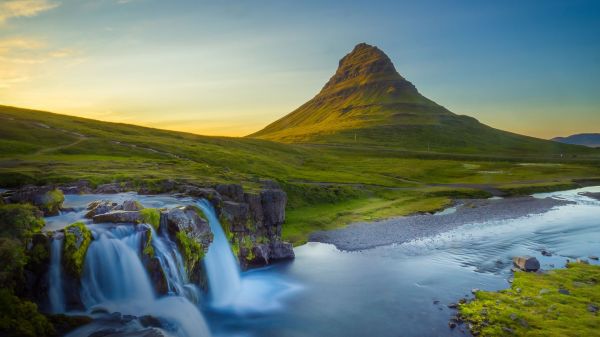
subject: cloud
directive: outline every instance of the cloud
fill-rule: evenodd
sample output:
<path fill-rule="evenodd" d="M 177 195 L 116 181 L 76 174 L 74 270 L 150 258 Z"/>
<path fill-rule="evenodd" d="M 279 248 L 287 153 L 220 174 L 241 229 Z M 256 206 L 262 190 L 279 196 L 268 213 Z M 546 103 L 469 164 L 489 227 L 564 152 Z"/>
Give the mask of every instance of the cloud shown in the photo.
<path fill-rule="evenodd" d="M 42 12 L 50 10 L 59 6 L 59 2 L 48 0 L 2 0 L 0 3 L 0 24 L 3 23 L 12 18 L 23 17 L 32 17 L 37 15 Z"/>
<path fill-rule="evenodd" d="M 72 62 L 74 58 L 80 55 L 77 51 L 67 48 L 58 49 L 49 47 L 44 43 L 35 39 L 19 37 L 0 39 L 0 88 L 7 88 L 28 81 L 34 77 L 38 77 L 43 73 L 48 71 L 51 67 L 59 62 L 63 64 L 66 62 Z"/>

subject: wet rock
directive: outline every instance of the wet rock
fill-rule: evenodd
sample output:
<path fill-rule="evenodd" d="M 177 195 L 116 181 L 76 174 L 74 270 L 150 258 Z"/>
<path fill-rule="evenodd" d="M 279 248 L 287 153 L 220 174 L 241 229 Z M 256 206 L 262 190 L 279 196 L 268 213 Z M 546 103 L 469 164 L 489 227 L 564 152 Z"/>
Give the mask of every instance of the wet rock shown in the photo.
<path fill-rule="evenodd" d="M 158 257 L 152 257 L 144 264 L 148 273 L 148 275 L 155 290 L 158 295 L 164 295 L 168 293 L 168 284 L 167 277 L 164 270 L 162 268 Z"/>
<path fill-rule="evenodd" d="M 458 304 L 456 303 L 451 303 L 446 306 L 451 309 L 455 309 L 458 308 Z"/>
<path fill-rule="evenodd" d="M 542 250 L 541 253 L 543 256 L 547 256 L 548 257 L 552 256 L 552 254 L 546 250 Z"/>
<path fill-rule="evenodd" d="M 213 235 L 207 220 L 203 216 L 200 210 L 192 206 L 180 207 L 171 209 L 167 212 L 161 213 L 161 228 L 164 221 L 170 234 L 173 238 L 174 237 L 182 255 L 188 276 L 190 279 L 194 278 L 194 272 L 198 263 L 204 256 L 213 238 Z"/>
<path fill-rule="evenodd" d="M 471 291 L 472 294 L 475 294 L 481 290 L 478 288 L 473 288 Z"/>
<path fill-rule="evenodd" d="M 88 211 L 85 216 L 87 218 L 93 218 L 95 215 L 107 213 L 113 210 L 117 205 L 117 203 L 107 200 L 98 200 L 89 204 L 87 208 Z"/>
<path fill-rule="evenodd" d="M 231 201 L 238 202 L 244 202 L 244 192 L 242 186 L 237 184 L 221 184 L 216 186 L 216 191 L 221 195 L 227 199 Z"/>
<path fill-rule="evenodd" d="M 90 334 L 88 337 L 104 337 L 112 335 L 114 336 L 114 334 L 118 333 L 118 330 L 114 328 L 107 328 L 97 331 L 96 331 Z"/>
<path fill-rule="evenodd" d="M 437 305 L 441 302 L 438 300 L 434 300 L 433 303 L 435 305 Z"/>
<path fill-rule="evenodd" d="M 144 209 L 144 208 L 141 204 L 141 203 L 136 200 L 126 200 L 121 204 L 119 209 L 125 211 L 138 211 Z"/>
<path fill-rule="evenodd" d="M 96 215 L 92 217 L 94 223 L 131 223 L 133 224 L 142 222 L 142 217 L 139 211 L 124 211 L 118 210 L 116 211 L 111 211 L 107 213 L 101 214 Z"/>
<path fill-rule="evenodd" d="M 535 271 L 539 270 L 540 266 L 540 264 L 538 260 L 534 257 L 526 256 L 518 256 L 513 258 L 513 264 L 518 268 L 521 270 L 526 271 Z"/>
<path fill-rule="evenodd" d="M 142 330 L 138 331 L 124 332 L 118 332 L 106 335 L 104 336 L 109 337 L 166 337 L 166 336 L 161 330 L 154 328 L 149 328 Z"/>
<path fill-rule="evenodd" d="M 595 261 L 599 260 L 599 257 L 594 255 L 591 255 L 587 257 L 592 260 L 597 260 Z"/>
<path fill-rule="evenodd" d="M 457 324 L 454 322 L 450 321 L 449 323 L 448 321 L 448 325 L 450 329 L 452 329 L 456 328 Z"/>

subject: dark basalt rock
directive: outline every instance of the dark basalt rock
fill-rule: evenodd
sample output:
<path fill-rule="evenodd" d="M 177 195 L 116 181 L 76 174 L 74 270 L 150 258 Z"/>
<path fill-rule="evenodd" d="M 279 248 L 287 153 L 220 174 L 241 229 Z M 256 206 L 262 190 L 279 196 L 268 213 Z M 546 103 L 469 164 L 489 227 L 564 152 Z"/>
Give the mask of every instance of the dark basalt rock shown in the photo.
<path fill-rule="evenodd" d="M 60 190 L 65 194 L 88 194 L 92 192 L 92 189 L 90 184 L 89 181 L 85 180 L 81 180 L 76 182 L 67 184 L 60 186 Z"/>
<path fill-rule="evenodd" d="M 540 266 L 540 264 L 538 260 L 534 257 L 526 256 L 518 256 L 513 258 L 513 264 L 518 268 L 521 270 L 526 271 L 535 271 L 539 270 Z"/>
<path fill-rule="evenodd" d="M 244 193 L 243 189 L 241 185 L 233 184 L 221 184 L 216 186 L 216 191 L 223 196 L 228 200 L 238 202 L 244 202 Z"/>

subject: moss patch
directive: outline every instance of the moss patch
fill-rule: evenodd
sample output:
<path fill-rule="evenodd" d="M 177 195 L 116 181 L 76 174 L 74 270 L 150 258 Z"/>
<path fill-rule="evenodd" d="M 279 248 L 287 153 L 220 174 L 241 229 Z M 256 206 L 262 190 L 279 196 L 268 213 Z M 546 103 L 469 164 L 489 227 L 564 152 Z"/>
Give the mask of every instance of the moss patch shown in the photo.
<path fill-rule="evenodd" d="M 141 219 L 142 223 L 146 223 L 151 225 L 155 230 L 158 230 L 160 226 L 160 212 L 158 209 L 154 208 L 147 208 L 140 210 Z"/>
<path fill-rule="evenodd" d="M 195 240 L 190 238 L 185 232 L 181 231 L 176 234 L 177 243 L 181 253 L 184 260 L 185 267 L 188 274 L 192 271 L 197 263 L 203 259 L 204 255 L 204 250 L 202 245 Z"/>
<path fill-rule="evenodd" d="M 64 201 L 64 196 L 61 190 L 55 189 L 45 193 L 41 200 L 39 207 L 45 214 L 49 215 L 53 215 L 58 214 L 62 205 Z"/>
<path fill-rule="evenodd" d="M 569 263 L 566 269 L 551 271 L 546 274 L 516 272 L 512 288 L 496 292 L 488 292 L 480 291 L 476 293 L 476 299 L 459 307 L 461 317 L 472 325 L 472 331 L 475 335 L 486 336 L 507 336 L 511 335 L 522 336 L 600 336 L 600 320 L 599 313 L 594 311 L 600 304 L 600 267 L 581 263 Z"/>
<path fill-rule="evenodd" d="M 79 278 L 81 274 L 87 251 L 92 239 L 92 232 L 81 222 L 77 222 L 70 225 L 65 228 L 65 233 L 63 253 L 63 258 L 65 270 L 73 276 Z"/>
<path fill-rule="evenodd" d="M 155 254 L 154 249 L 152 243 L 152 232 L 153 231 L 149 230 L 147 232 L 147 239 L 144 246 L 143 251 L 143 255 L 144 255 L 150 258 L 154 257 Z"/>

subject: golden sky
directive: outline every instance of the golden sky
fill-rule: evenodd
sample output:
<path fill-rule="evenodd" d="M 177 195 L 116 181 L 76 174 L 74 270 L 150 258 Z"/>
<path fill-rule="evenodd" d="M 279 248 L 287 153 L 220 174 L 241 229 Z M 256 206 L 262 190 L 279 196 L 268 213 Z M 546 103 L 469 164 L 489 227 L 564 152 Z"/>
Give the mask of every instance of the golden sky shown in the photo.
<path fill-rule="evenodd" d="M 391 57 L 400 73 L 415 84 L 421 93 L 456 113 L 470 115 L 491 126 L 515 132 L 546 138 L 582 132 L 600 132 L 600 48 L 597 42 L 600 23 L 598 2 L 579 2 L 549 1 L 539 4 L 426 1 L 422 3 L 395 1 L 357 1 L 340 6 L 336 1 L 233 1 L 218 2 L 191 0 L 0 0 L 0 104 L 45 110 L 109 121 L 123 122 L 210 135 L 242 136 L 255 131 L 291 111 L 315 95 L 336 69 L 338 60 L 360 41 L 377 45 Z"/>

